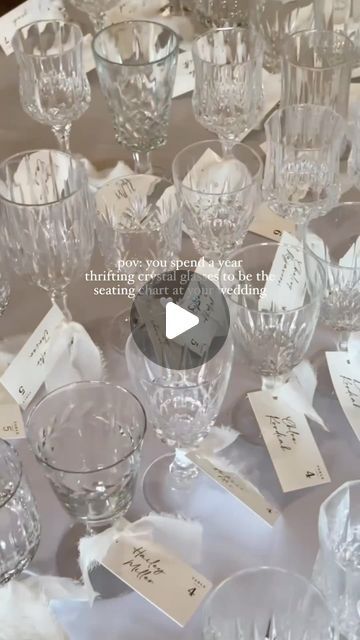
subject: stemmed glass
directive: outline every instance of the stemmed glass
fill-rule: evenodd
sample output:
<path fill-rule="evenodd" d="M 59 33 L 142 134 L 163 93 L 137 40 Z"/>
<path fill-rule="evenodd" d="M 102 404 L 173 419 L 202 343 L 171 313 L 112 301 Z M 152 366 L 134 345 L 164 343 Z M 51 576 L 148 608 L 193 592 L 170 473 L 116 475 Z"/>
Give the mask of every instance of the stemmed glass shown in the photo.
<path fill-rule="evenodd" d="M 7 442 L 0 439 L 0 586 L 3 585 L 26 569 L 36 553 L 40 540 L 40 521 L 36 503 L 25 478 L 21 462 L 16 450 Z"/>
<path fill-rule="evenodd" d="M 222 143 L 224 154 L 230 154 L 234 144 L 242 139 L 247 132 L 251 130 L 259 118 L 263 102 L 262 83 L 263 46 L 260 36 L 253 29 L 224 28 L 211 30 L 196 39 L 192 49 L 195 68 L 195 87 L 192 100 L 194 114 L 199 123 L 207 129 L 217 134 Z"/>
<path fill-rule="evenodd" d="M 328 31 L 309 30 L 296 32 L 287 36 L 284 41 L 282 63 L 282 73 L 281 106 L 305 103 L 323 105 L 331 108 L 347 119 L 352 68 L 355 60 L 355 49 L 353 43 L 345 34 Z"/>
<path fill-rule="evenodd" d="M 24 26 L 15 33 L 13 45 L 19 67 L 20 87 L 20 97 L 23 110 L 33 119 L 50 127 L 57 139 L 61 150 L 70 152 L 70 134 L 72 122 L 80 118 L 89 106 L 91 98 L 90 87 L 84 66 L 83 53 L 83 35 L 78 25 L 72 23 L 56 20 L 54 21 L 40 21 Z"/>
<path fill-rule="evenodd" d="M 28 437 L 34 453 L 62 506 L 76 520 L 85 523 L 89 534 L 108 526 L 128 510 L 134 496 L 139 468 L 141 450 L 146 428 L 146 417 L 142 406 L 135 396 L 123 388 L 104 382 L 78 382 L 59 388 L 43 398 L 30 412 L 27 422 Z"/>
<path fill-rule="evenodd" d="M 145 498 L 152 509 L 159 513 L 186 513 L 197 490 L 198 469 L 186 457 L 186 452 L 197 447 L 208 434 L 216 419 L 225 396 L 231 371 L 233 354 L 233 342 L 229 337 L 221 349 L 212 359 L 193 369 L 175 370 L 160 366 L 146 357 L 139 349 L 132 335 L 126 344 L 126 359 L 130 375 L 137 390 L 144 403 L 149 420 L 152 424 L 158 437 L 169 446 L 176 446 L 175 454 L 166 454 L 152 463 L 145 474 L 143 486 Z"/>
<path fill-rule="evenodd" d="M 70 0 L 70 3 L 77 9 L 87 14 L 93 26 L 95 33 L 96 33 L 103 29 L 105 25 L 105 13 L 119 4 L 119 0 Z"/>
<path fill-rule="evenodd" d="M 126 292 L 129 299 L 133 300 L 137 292 L 147 280 L 162 272 L 170 271 L 172 267 L 171 261 L 180 255 L 182 240 L 182 217 L 177 204 L 173 185 L 165 179 L 147 175 L 131 175 L 126 178 L 118 178 L 107 183 L 99 189 L 96 195 L 97 211 L 97 233 L 100 249 L 105 261 L 106 268 L 115 275 L 115 282 Z M 110 340 L 113 347 L 121 353 L 124 349 L 130 330 L 130 309 L 127 309 L 112 321 Z"/>
<path fill-rule="evenodd" d="M 298 226 L 298 235 L 301 231 L 301 225 L 310 218 L 321 215 L 338 202 L 341 194 L 340 173 L 340 164 L 341 152 L 347 129 L 345 118 L 325 106 L 301 104 L 289 106 L 278 110 L 264 123 L 267 143 L 263 187 L 263 197 L 271 209 L 281 216 L 294 219 Z"/>
<path fill-rule="evenodd" d="M 278 568 L 262 567 L 241 571 L 222 582 L 210 596 L 205 604 L 203 616 L 203 640 L 254 640 L 306 640 L 311 637 L 320 640 L 331 640 L 336 637 L 334 633 L 332 616 L 320 592 L 308 581 L 303 577 Z"/>
<path fill-rule="evenodd" d="M 309 221 L 304 230 L 304 242 L 308 279 L 312 281 L 314 274 L 313 268 L 309 268 L 308 261 L 317 260 L 324 270 L 325 278 L 320 317 L 322 323 L 336 332 L 339 351 L 347 351 L 350 333 L 360 331 L 360 263 L 359 242 L 360 232 L 359 203 L 348 202 L 339 204 L 320 218 Z"/>
<path fill-rule="evenodd" d="M 67 306 L 67 287 L 73 280 L 82 276 L 90 265 L 94 244 L 95 210 L 93 198 L 89 189 L 86 172 L 80 161 L 65 153 L 53 150 L 23 151 L 0 163 L 0 201 L 2 208 L 2 229 L 8 260 L 16 274 L 46 290 L 49 294 L 53 304 L 58 304 L 67 319 L 72 319 Z"/>
<path fill-rule="evenodd" d="M 173 91 L 176 73 L 179 39 L 175 32 L 163 25 L 155 22 L 140 21 L 126 21 L 109 26 L 95 36 L 93 43 L 93 49 L 101 88 L 113 117 L 116 140 L 132 152 L 136 173 L 152 173 L 150 151 L 158 148 L 166 144 Z"/>
<path fill-rule="evenodd" d="M 360 629 L 360 615 L 359 606 L 360 592 L 359 573 L 360 567 L 358 550 L 360 525 L 359 515 L 360 481 L 346 482 L 328 497 L 320 507 L 319 518 L 319 532 L 320 550 L 314 567 L 313 580 L 323 594 L 330 608 L 333 612 L 339 636 L 354 639 L 359 637 Z"/>
<path fill-rule="evenodd" d="M 323 269 L 314 256 L 307 256 L 307 264 L 311 265 L 313 278 L 306 282 L 303 248 L 300 243 L 285 243 L 267 242 L 243 247 L 229 256 L 228 263 L 223 266 L 220 272 L 220 285 L 229 305 L 233 333 L 239 352 L 247 366 L 262 379 L 258 386 L 274 394 L 289 380 L 292 371 L 303 359 L 308 349 L 316 327 L 319 315 L 324 283 Z M 249 441 L 258 442 L 259 437 L 257 425 L 254 432 L 253 421 L 244 419 L 249 413 L 248 397 L 242 397 L 235 407 L 236 419 L 241 421 L 241 432 Z"/>
<path fill-rule="evenodd" d="M 183 212 L 186 229 L 199 253 L 209 259 L 220 258 L 227 255 L 242 243 L 252 221 L 259 202 L 263 167 L 260 157 L 251 148 L 244 144 L 236 144 L 232 149 L 232 155 L 223 157 L 221 142 L 212 140 L 193 144 L 179 152 L 173 163 L 173 177 L 178 195 L 178 200 Z"/>

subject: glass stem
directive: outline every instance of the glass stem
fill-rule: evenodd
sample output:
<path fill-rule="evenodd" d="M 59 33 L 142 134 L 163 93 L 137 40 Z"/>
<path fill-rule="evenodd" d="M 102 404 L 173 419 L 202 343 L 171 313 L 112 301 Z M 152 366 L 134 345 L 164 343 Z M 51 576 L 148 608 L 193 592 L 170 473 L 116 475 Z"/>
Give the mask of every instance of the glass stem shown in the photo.
<path fill-rule="evenodd" d="M 51 128 L 58 142 L 60 150 L 64 152 L 71 153 L 70 148 L 70 141 L 71 123 L 69 123 L 64 126 L 55 126 Z"/>
<path fill-rule="evenodd" d="M 295 237 L 301 242 L 303 242 L 303 234 L 306 223 L 304 221 L 302 222 L 296 222 L 295 225 Z"/>
<path fill-rule="evenodd" d="M 347 352 L 348 350 L 348 345 L 350 334 L 348 331 L 341 331 L 339 334 L 338 345 L 337 347 L 338 351 L 343 352 Z"/>
<path fill-rule="evenodd" d="M 273 395 L 276 395 L 276 393 L 282 386 L 288 382 L 290 374 L 283 375 L 264 377 L 262 377 L 262 390 L 267 391 Z"/>
<path fill-rule="evenodd" d="M 136 174 L 152 174 L 153 169 L 152 165 L 150 152 L 133 152 L 134 168 Z"/>
<path fill-rule="evenodd" d="M 185 450 L 177 448 L 175 452 L 175 457 L 169 468 L 171 478 L 176 485 L 180 488 L 188 488 L 189 484 L 198 474 L 198 470 L 196 466 L 186 458 L 186 454 Z"/>
<path fill-rule="evenodd" d="M 70 322 L 72 321 L 72 317 L 67 304 L 68 296 L 65 291 L 58 291 L 56 290 L 51 292 L 51 300 L 53 305 L 57 305 L 60 309 L 64 315 L 65 319 Z"/>
<path fill-rule="evenodd" d="M 235 144 L 235 140 L 223 139 L 219 142 L 221 142 L 223 156 L 224 158 L 228 157 L 232 157 L 232 150 Z"/>

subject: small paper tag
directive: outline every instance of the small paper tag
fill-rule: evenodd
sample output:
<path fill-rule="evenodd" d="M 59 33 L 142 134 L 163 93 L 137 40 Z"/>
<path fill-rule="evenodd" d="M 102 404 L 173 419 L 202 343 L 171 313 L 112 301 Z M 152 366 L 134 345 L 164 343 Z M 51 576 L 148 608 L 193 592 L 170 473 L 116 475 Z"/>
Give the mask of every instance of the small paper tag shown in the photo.
<path fill-rule="evenodd" d="M 212 588 L 211 582 L 175 556 L 170 554 L 166 549 L 148 540 L 144 541 L 144 537 L 138 537 L 134 535 L 123 533 L 111 546 L 102 563 L 105 567 L 139 594 L 183 628 L 198 608 L 207 594 Z"/>
<path fill-rule="evenodd" d="M 65 19 L 66 15 L 63 0 L 28 0 L 0 18 L 0 45 L 7 56 L 13 52 L 12 41 L 13 37 L 18 29 L 31 23 L 42 20 Z"/>
<path fill-rule="evenodd" d="M 291 234 L 293 234 L 295 230 L 295 225 L 291 220 L 280 217 L 273 212 L 263 203 L 258 209 L 255 215 L 255 218 L 250 226 L 249 231 L 257 235 L 268 238 L 268 239 L 280 241 L 282 235 L 285 231 Z"/>
<path fill-rule="evenodd" d="M 340 404 L 356 436 L 360 441 L 360 369 L 358 365 L 352 363 L 350 354 L 346 352 L 326 352 L 326 358 L 330 374 L 335 391 Z"/>
<path fill-rule="evenodd" d="M 301 306 L 304 301 L 306 290 L 306 275 L 302 243 L 289 233 L 285 232 L 283 234 L 264 288 L 263 296 L 259 302 L 259 309 L 266 310 L 276 309 L 281 310 L 294 309 Z"/>
<path fill-rule="evenodd" d="M 5 389 L 1 388 L 0 420 L 0 437 L 6 440 L 19 439 L 26 437 L 22 415 L 20 409 L 11 396 L 7 393 Z M 4 394 L 8 395 L 8 400 L 4 400 L 3 395 Z"/>
<path fill-rule="evenodd" d="M 187 459 L 194 463 L 199 469 L 218 484 L 222 488 L 248 507 L 252 511 L 261 517 L 266 522 L 272 526 L 280 515 L 278 511 L 266 501 L 262 494 L 252 488 L 250 484 L 234 473 L 226 471 L 217 466 L 208 458 L 202 457 L 195 452 L 191 452 L 186 454 Z"/>
<path fill-rule="evenodd" d="M 178 60 L 176 77 L 173 94 L 174 98 L 185 94 L 194 90 L 195 82 L 195 72 L 193 59 L 191 51 L 185 51 L 179 53 Z"/>
<path fill-rule="evenodd" d="M 330 477 L 306 418 L 303 414 L 296 412 L 280 399 L 276 399 L 266 390 L 247 394 L 250 402 L 282 488 L 285 493 L 330 482 Z"/>
<path fill-rule="evenodd" d="M 58 306 L 54 305 L 46 315 L 1 377 L 0 381 L 5 388 L 11 395 L 22 409 L 26 408 L 34 397 L 41 386 L 44 382 L 46 369 L 45 366 L 47 351 L 54 332 L 60 323 L 64 320 L 64 316 Z"/>

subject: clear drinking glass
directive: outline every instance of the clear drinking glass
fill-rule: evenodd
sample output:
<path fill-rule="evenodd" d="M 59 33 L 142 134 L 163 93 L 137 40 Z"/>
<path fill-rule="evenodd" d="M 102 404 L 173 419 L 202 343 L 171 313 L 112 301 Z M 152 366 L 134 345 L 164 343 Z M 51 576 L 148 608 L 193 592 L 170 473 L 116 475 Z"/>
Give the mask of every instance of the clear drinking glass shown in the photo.
<path fill-rule="evenodd" d="M 89 267 L 94 246 L 95 206 L 88 184 L 86 172 L 80 161 L 65 153 L 53 150 L 24 151 L 7 159 L 0 164 L 0 201 L 2 208 L 2 231 L 8 259 L 15 273 L 47 291 L 51 297 L 52 302 L 59 305 L 66 317 L 71 318 L 67 305 L 66 289 L 73 280 L 82 276 Z"/>
<path fill-rule="evenodd" d="M 282 73 L 281 106 L 297 104 L 315 104 L 327 106 L 347 118 L 351 77 L 354 62 L 355 48 L 350 39 L 345 34 L 328 31 L 307 30 L 288 35 L 284 41 L 282 63 Z"/>
<path fill-rule="evenodd" d="M 123 388 L 104 382 L 77 382 L 58 389 L 46 396 L 31 410 L 27 422 L 28 437 L 34 453 L 62 506 L 74 519 L 85 523 L 89 532 L 109 525 L 128 510 L 134 496 L 140 461 L 140 455 L 146 428 L 146 417 L 142 406 L 135 396 Z"/>
<path fill-rule="evenodd" d="M 213 140 L 193 144 L 181 151 L 176 157 L 173 164 L 173 178 L 177 190 L 179 204 L 182 208 L 186 229 L 199 253 L 209 259 L 220 258 L 229 253 L 242 243 L 252 221 L 259 202 L 263 168 L 262 162 L 258 154 L 245 144 L 235 144 L 230 155 L 223 156 L 221 143 Z"/>
<path fill-rule="evenodd" d="M 262 567 L 241 571 L 222 582 L 209 597 L 205 604 L 203 616 L 203 636 L 204 640 L 288 640 L 307 640 L 311 638 L 318 640 L 330 640 L 334 638 L 332 617 L 320 592 L 308 581 L 303 577 L 278 568 Z"/>
<path fill-rule="evenodd" d="M 322 266 L 325 278 L 320 317 L 322 323 L 337 332 L 338 338 L 338 350 L 347 351 L 349 337 L 351 332 L 360 331 L 360 203 L 356 202 L 352 203 L 347 202 L 339 204 L 320 218 L 309 221 L 304 230 L 304 245 L 306 249 L 306 265 L 309 259 L 312 265 L 315 258 Z M 309 280 L 313 279 L 313 269 L 308 267 L 307 271 Z"/>
<path fill-rule="evenodd" d="M 329 607 L 333 613 L 336 625 L 341 637 L 351 640 L 357 640 L 360 636 L 360 612 L 359 608 L 360 592 L 360 562 L 359 558 L 360 538 L 360 514 L 359 510 L 360 498 L 360 481 L 346 482 L 327 498 L 320 507 L 319 520 L 319 532 L 320 550 L 314 567 L 313 580 L 325 597 Z"/>
<path fill-rule="evenodd" d="M 310 218 L 321 215 L 338 202 L 341 194 L 340 173 L 340 164 L 341 152 L 347 130 L 347 124 L 343 117 L 325 106 L 303 104 L 290 106 L 275 111 L 265 123 L 266 142 L 267 146 L 263 186 L 263 197 L 271 209 L 283 217 L 292 218 L 300 225 Z"/>
<path fill-rule="evenodd" d="M 360 64 L 360 5 L 359 0 L 316 0 L 315 5 L 315 25 L 318 30 L 340 31 L 344 33 L 350 38 L 354 45 L 356 50 L 356 64 Z"/>
<path fill-rule="evenodd" d="M 207 26 L 223 27 L 230 26 L 247 26 L 249 21 L 249 4 L 252 0 L 194 0 L 196 13 L 201 23 Z"/>
<path fill-rule="evenodd" d="M 83 54 L 83 35 L 79 26 L 72 23 L 56 20 L 36 22 L 23 27 L 16 32 L 12 42 L 19 68 L 20 88 L 20 97 L 23 110 L 33 119 L 50 127 L 56 137 L 60 147 L 64 151 L 70 152 L 70 134 L 72 122 L 80 118 L 88 108 L 91 100 L 91 92 L 84 65 Z"/>
<path fill-rule="evenodd" d="M 259 31 L 263 38 L 265 46 L 264 57 L 264 67 L 271 73 L 278 73 L 281 69 L 281 57 L 284 37 L 288 34 L 299 31 L 313 29 L 315 25 L 315 10 L 316 0 L 306 0 L 300 3 L 288 2 L 281 0 L 260 0 L 257 4 L 257 26 Z"/>
<path fill-rule="evenodd" d="M 182 240 L 182 220 L 181 211 L 176 201 L 175 190 L 171 183 L 164 179 L 146 174 L 147 175 L 132 175 L 126 178 L 118 178 L 107 183 L 99 189 L 96 195 L 97 209 L 97 233 L 101 252 L 104 258 L 106 267 L 109 271 L 117 273 L 118 280 L 113 283 L 128 290 L 128 299 L 133 300 L 138 290 L 150 279 L 156 275 L 173 269 L 171 261 L 180 255 Z M 123 352 L 130 330 L 130 310 L 128 307 L 124 312 L 118 315 L 112 323 L 110 340 L 114 348 Z"/>
<path fill-rule="evenodd" d="M 105 13 L 111 9 L 119 4 L 119 0 L 70 0 L 70 3 L 77 9 L 87 14 L 93 26 L 95 34 L 101 30 L 105 27 Z"/>
<path fill-rule="evenodd" d="M 199 123 L 207 129 L 217 134 L 223 145 L 224 153 L 231 151 L 232 146 L 243 138 L 245 133 L 251 130 L 259 118 L 263 103 L 262 80 L 263 44 L 260 36 L 253 29 L 224 28 L 211 30 L 195 40 L 192 50 L 195 68 L 195 87 L 192 100 L 194 114 Z"/>
<path fill-rule="evenodd" d="M 24 570 L 32 560 L 37 550 L 40 540 L 40 521 L 36 504 L 23 473 L 22 465 L 16 450 L 8 443 L 0 438 L 0 586 L 4 584 Z"/>
<path fill-rule="evenodd" d="M 208 434 L 215 421 L 225 396 L 231 371 L 233 354 L 233 344 L 229 337 L 221 350 L 210 360 L 197 368 L 177 371 L 159 366 L 144 356 L 137 346 L 133 336 L 130 336 L 126 346 L 126 358 L 129 372 L 137 391 L 145 406 L 149 421 L 161 441 L 176 449 L 175 455 L 168 454 L 154 461 L 148 469 L 144 477 L 144 495 L 150 507 L 159 513 L 185 513 L 189 502 L 197 488 L 198 469 L 186 457 L 186 452 L 196 448 Z"/>
<path fill-rule="evenodd" d="M 140 21 L 126 21 L 109 26 L 94 37 L 93 49 L 101 88 L 113 117 L 116 140 L 132 152 L 137 173 L 152 173 L 150 151 L 158 148 L 166 144 L 173 91 L 176 73 L 179 39 L 175 32 L 163 25 L 154 22 Z"/>

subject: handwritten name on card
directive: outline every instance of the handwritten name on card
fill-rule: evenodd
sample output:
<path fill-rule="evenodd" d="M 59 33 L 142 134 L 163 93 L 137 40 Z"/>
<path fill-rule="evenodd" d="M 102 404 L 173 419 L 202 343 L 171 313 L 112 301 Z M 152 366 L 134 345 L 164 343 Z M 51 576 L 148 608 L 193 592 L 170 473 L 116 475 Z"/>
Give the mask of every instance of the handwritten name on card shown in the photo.
<path fill-rule="evenodd" d="M 49 344 L 55 330 L 64 319 L 63 313 L 55 304 L 46 315 L 1 377 L 0 382 L 11 395 L 22 409 L 26 408 L 34 397 L 45 380 L 45 366 L 47 352 Z"/>
<path fill-rule="evenodd" d="M 0 18 L 0 45 L 7 56 L 13 52 L 12 41 L 16 31 L 24 26 L 36 21 L 58 19 L 62 20 L 66 19 L 66 12 L 62 0 L 28 0 L 17 7 Z"/>
<path fill-rule="evenodd" d="M 286 232 L 283 232 L 280 243 L 275 255 L 274 260 L 265 285 L 262 299 L 259 302 L 259 308 L 266 310 L 274 309 L 281 310 L 294 309 L 302 305 L 305 297 L 306 289 L 306 273 L 302 243 L 294 236 Z"/>
<path fill-rule="evenodd" d="M 260 493 L 250 484 L 234 473 L 226 471 L 215 464 L 209 459 L 201 456 L 194 452 L 189 452 L 186 457 L 192 462 L 204 473 L 213 480 L 221 487 L 259 516 L 266 522 L 272 526 L 280 515 L 279 511 L 267 502 L 261 493 Z"/>
<path fill-rule="evenodd" d="M 169 553 L 165 548 L 143 538 L 130 535 L 122 534 L 112 545 L 102 563 L 106 568 L 179 625 L 183 627 L 188 622 L 212 587 L 210 581 L 205 578 L 175 556 Z"/>
<path fill-rule="evenodd" d="M 327 352 L 326 355 L 327 362 L 333 385 L 340 404 L 357 438 L 360 440 L 360 366 L 351 362 L 351 355 L 346 352 Z"/>
<path fill-rule="evenodd" d="M 330 478 L 324 462 L 305 416 L 295 411 L 283 401 L 275 398 L 268 391 L 258 391 L 247 395 L 249 399 L 281 486 L 284 492 L 293 491 L 330 482 Z"/>

